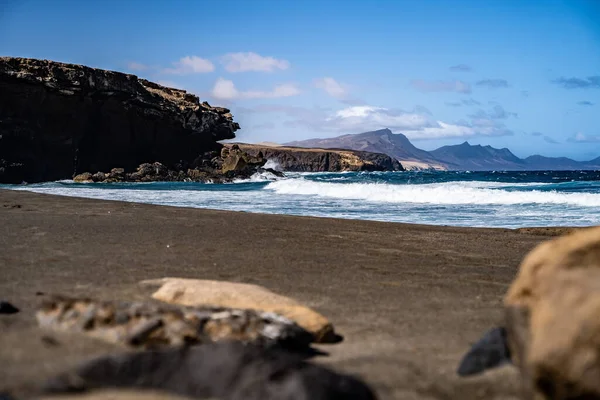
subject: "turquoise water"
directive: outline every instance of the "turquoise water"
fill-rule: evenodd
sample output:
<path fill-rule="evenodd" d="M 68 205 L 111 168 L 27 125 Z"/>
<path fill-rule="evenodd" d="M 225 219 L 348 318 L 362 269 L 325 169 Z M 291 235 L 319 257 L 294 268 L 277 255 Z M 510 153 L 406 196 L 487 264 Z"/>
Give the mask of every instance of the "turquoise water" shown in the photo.
<path fill-rule="evenodd" d="M 161 183 L 79 184 L 67 181 L 19 186 L 4 185 L 0 187 L 61 195 L 118 200 L 174 206 L 270 213 L 445 225 L 491 227 L 558 226 L 577 226 L 600 225 L 600 171 L 536 171 L 531 172 L 397 172 L 288 174 L 285 178 L 278 179 L 268 174 L 255 175 L 251 180 L 229 184 Z"/>

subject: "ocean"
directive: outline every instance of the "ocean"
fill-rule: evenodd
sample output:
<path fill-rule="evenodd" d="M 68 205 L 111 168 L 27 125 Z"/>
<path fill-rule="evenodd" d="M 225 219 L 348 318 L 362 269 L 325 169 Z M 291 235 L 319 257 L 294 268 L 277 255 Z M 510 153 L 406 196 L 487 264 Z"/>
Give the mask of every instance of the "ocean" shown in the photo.
<path fill-rule="evenodd" d="M 278 178 L 266 173 L 255 175 L 249 180 L 225 184 L 211 184 L 179 182 L 173 183 L 107 183 L 82 184 L 68 181 L 23 185 L 0 185 L 5 188 L 60 195 L 156 204 L 170 206 L 203 208 L 264 213 L 283 214 L 440 225 L 513 228 L 533 226 L 579 226 L 600 225 L 600 171 L 456 172 L 419 172 L 286 173 L 286 178 Z"/>

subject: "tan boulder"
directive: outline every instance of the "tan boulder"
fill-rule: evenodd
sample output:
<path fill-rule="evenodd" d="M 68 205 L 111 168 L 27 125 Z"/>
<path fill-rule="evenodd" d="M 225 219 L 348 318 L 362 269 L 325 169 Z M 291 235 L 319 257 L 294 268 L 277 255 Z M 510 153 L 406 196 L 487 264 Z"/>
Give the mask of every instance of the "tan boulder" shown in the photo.
<path fill-rule="evenodd" d="M 92 178 L 93 175 L 91 173 L 87 172 L 81 174 L 79 174 L 74 177 L 73 176 L 73 181 L 79 183 L 90 183 L 94 182 Z"/>
<path fill-rule="evenodd" d="M 519 272 L 504 300 L 506 311 L 508 338 L 513 363 L 519 367 L 523 378 L 525 398 L 540 399 L 600 399 L 600 227 L 577 230 L 572 233 L 541 244 L 528 254 L 521 264 Z"/>
<path fill-rule="evenodd" d="M 143 281 L 142 284 L 162 286 L 151 297 L 165 302 L 190 306 L 209 306 L 259 310 L 276 313 L 294 321 L 300 326 L 315 335 L 315 342 L 323 343 L 336 341 L 338 337 L 334 332 L 333 326 L 324 316 L 292 299 L 275 293 L 258 285 L 221 281 L 175 278 L 164 278 L 156 280 Z"/>
<path fill-rule="evenodd" d="M 244 156 L 244 154 L 237 145 L 233 145 L 228 152 L 221 151 L 221 155 L 227 154 L 225 155 L 227 156 L 223 158 L 222 171 L 224 173 L 231 171 L 241 171 L 247 166 L 247 162 Z"/>

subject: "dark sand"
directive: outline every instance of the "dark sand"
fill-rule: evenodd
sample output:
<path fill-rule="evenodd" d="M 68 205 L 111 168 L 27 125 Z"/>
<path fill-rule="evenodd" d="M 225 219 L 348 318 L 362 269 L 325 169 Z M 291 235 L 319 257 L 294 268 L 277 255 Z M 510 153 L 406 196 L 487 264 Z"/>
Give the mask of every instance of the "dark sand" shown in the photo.
<path fill-rule="evenodd" d="M 36 328 L 33 311 L 44 295 L 35 292 L 91 296 L 104 299 L 144 298 L 149 292 L 137 284 L 141 280 L 171 276 L 257 283 L 284 295 L 292 296 L 328 316 L 345 339 L 341 344 L 319 346 L 331 355 L 314 360 L 363 377 L 385 399 L 513 399 L 517 393 L 517 373 L 512 367 L 504 367 L 475 378 L 457 378 L 455 370 L 464 352 L 488 329 L 502 321 L 502 298 L 525 254 L 554 231 L 459 228 L 227 212 L 168 207 L 64 197 L 0 190 L 0 300 L 8 300 L 23 311 L 15 315 L 0 315 L 0 390 L 44 378 L 89 357 L 115 350 L 111 345 L 83 337 L 43 332 Z M 56 340 L 57 344 L 43 338 L 44 334 Z"/>

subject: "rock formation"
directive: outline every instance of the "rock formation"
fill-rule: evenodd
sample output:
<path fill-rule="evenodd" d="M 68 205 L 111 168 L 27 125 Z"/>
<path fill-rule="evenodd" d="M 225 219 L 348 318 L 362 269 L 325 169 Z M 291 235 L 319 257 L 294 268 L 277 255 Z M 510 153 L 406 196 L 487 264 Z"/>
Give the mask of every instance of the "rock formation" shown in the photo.
<path fill-rule="evenodd" d="M 238 149 L 236 151 L 220 153 L 226 158 L 215 157 L 205 162 L 203 166 L 185 170 L 172 170 L 158 162 L 141 164 L 135 172 L 128 173 L 122 168 L 114 168 L 109 172 L 85 172 L 74 177 L 74 182 L 83 183 L 103 182 L 107 183 L 122 182 L 156 182 L 160 181 L 175 182 L 209 182 L 216 183 L 229 182 L 235 179 L 249 179 L 253 174 L 264 172 L 269 173 L 275 177 L 283 177 L 284 173 L 268 168 L 262 168 L 268 160 L 257 157 L 252 157 Z"/>
<path fill-rule="evenodd" d="M 223 147 L 216 141 L 234 138 L 239 125 L 235 123 L 229 110 L 200 102 L 198 97 L 182 90 L 168 88 L 128 74 L 44 60 L 4 57 L 0 57 L 0 162 L 0 183 L 36 182 L 71 178 L 82 172 L 109 171 L 114 168 L 122 168 L 126 171 L 132 171 L 142 163 L 160 162 L 169 169 L 179 171 L 199 167 Z"/>
<path fill-rule="evenodd" d="M 257 285 L 232 282 L 175 278 L 165 278 L 156 280 L 142 281 L 143 285 L 160 285 L 159 289 L 152 295 L 153 298 L 168 303 L 199 307 L 208 305 L 231 308 L 244 308 L 257 311 L 273 312 L 294 321 L 300 326 L 313 334 L 316 342 L 333 342 L 338 341 L 342 338 L 335 334 L 333 326 L 324 316 L 313 310 L 288 297 L 280 295 Z"/>
<path fill-rule="evenodd" d="M 272 146 L 248 144 L 238 144 L 239 148 L 248 154 L 256 156 L 260 154 L 265 158 L 274 162 L 284 171 L 303 172 L 331 172 L 354 171 L 404 171 L 403 167 L 396 159 L 384 154 L 364 151 L 348 150 L 288 147 L 284 146 Z"/>

